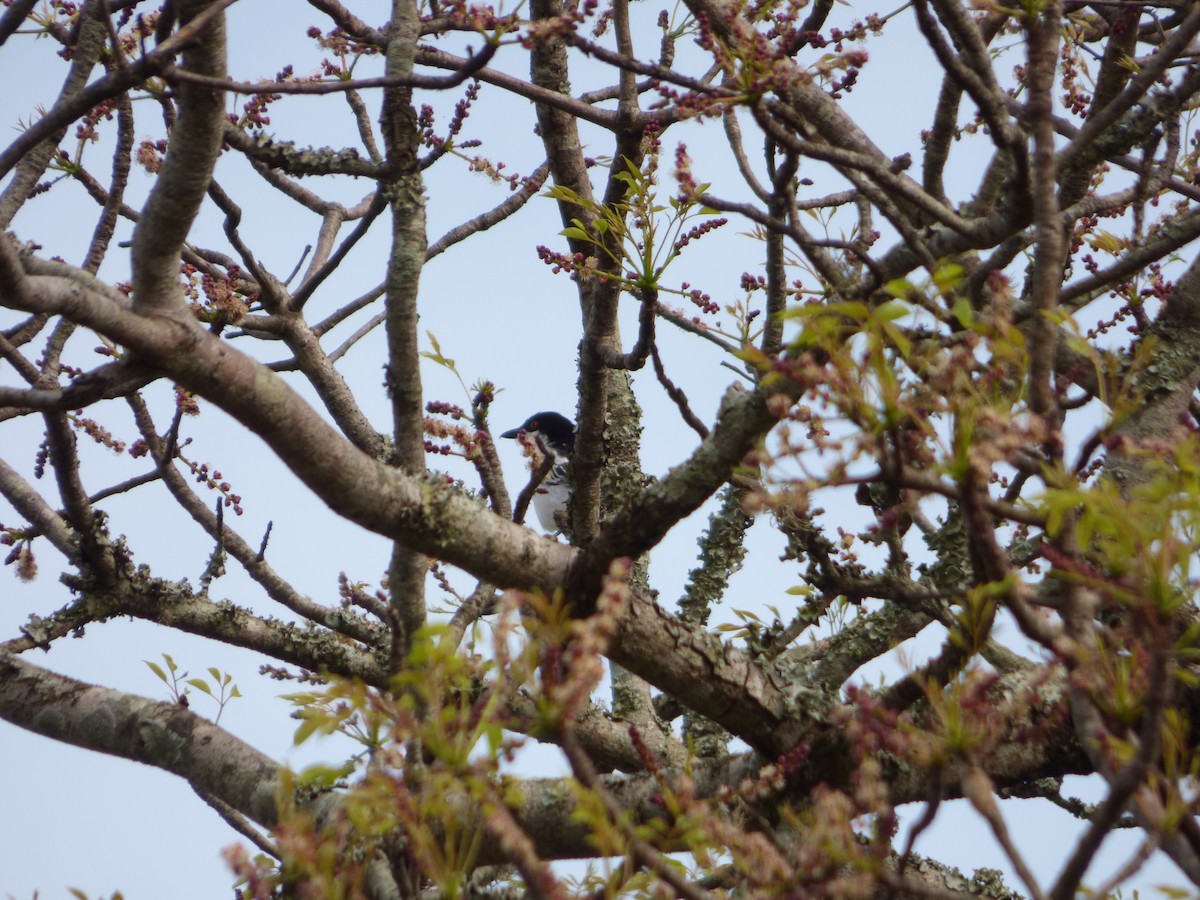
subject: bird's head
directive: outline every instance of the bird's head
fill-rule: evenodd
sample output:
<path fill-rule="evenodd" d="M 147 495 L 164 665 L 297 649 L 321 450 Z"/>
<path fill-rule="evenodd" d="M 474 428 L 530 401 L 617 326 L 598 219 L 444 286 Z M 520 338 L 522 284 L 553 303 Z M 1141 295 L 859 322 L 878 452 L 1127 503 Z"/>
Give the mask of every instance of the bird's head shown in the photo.
<path fill-rule="evenodd" d="M 520 426 L 502 433 L 499 437 L 513 439 L 528 439 L 542 443 L 550 450 L 559 455 L 570 455 L 574 449 L 575 435 L 575 426 L 571 421 L 560 413 L 547 411 L 537 413 L 531 416 Z"/>

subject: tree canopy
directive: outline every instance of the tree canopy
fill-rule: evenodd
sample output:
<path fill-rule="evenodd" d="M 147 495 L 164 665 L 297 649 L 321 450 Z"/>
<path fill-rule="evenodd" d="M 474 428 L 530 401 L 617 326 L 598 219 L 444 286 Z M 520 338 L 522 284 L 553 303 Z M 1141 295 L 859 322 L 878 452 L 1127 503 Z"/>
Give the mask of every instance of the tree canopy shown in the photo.
<path fill-rule="evenodd" d="M 0 719 L 40 736 L 159 768 L 188 785 L 245 837 L 224 854 L 242 897 L 678 896 L 911 897 L 1116 895 L 1155 859 L 1170 859 L 1179 887 L 1200 888 L 1196 552 L 1200 538 L 1200 130 L 1200 7 L 1190 2 L 913 0 L 895 11 L 816 0 L 685 0 L 673 10 L 616 0 L 495 6 L 438 0 L 289 4 L 264 13 L 247 0 L 6 0 L 0 19 L 0 61 L 18 59 L 33 91 L 62 86 L 22 112 L 0 162 L 0 533 L 24 625 L 0 638 Z M 150 660 L 145 697 L 56 668 L 62 645 L 131 618 L 253 653 L 297 742 L 339 732 L 347 756 L 295 772 L 218 720 L 241 692 L 219 665 L 190 678 L 170 655 Z M 535 439 L 501 463 L 500 433 L 554 402 L 577 424 L 561 535 L 527 525 L 530 501 L 555 460 Z M 960 874 L 928 839 L 953 805 L 984 824 L 998 868 Z M 1010 824 L 1019 797 L 1074 818 L 1034 860 Z M 1133 836 L 1115 861 L 1100 848 L 1118 828 Z M 1099 801 L 1073 796 L 1068 776 L 1089 776 Z M 681 563 L 678 548 L 698 535 L 699 558 Z M 584 876 L 557 863 L 592 859 Z M 538 778 L 520 764 L 542 752 Z"/>

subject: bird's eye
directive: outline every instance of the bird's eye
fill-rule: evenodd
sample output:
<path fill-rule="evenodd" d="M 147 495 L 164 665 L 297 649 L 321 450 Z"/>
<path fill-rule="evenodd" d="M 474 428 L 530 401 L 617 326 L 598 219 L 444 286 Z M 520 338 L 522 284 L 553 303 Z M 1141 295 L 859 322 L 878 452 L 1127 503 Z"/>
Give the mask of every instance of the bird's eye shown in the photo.
<path fill-rule="evenodd" d="M 528 423 L 528 430 L 532 431 L 536 431 L 538 427 L 538 423 L 536 419 L 532 420 Z"/>

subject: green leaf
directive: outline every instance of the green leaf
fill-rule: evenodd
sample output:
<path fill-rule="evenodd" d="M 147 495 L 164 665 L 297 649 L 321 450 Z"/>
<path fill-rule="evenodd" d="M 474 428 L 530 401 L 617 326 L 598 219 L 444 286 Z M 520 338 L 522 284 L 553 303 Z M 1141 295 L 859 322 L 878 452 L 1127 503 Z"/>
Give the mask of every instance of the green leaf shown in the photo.
<path fill-rule="evenodd" d="M 1093 236 L 1086 238 L 1086 242 L 1094 248 L 1115 256 L 1119 255 L 1127 244 L 1125 240 L 1103 229 L 1098 229 Z"/>
<path fill-rule="evenodd" d="M 882 322 L 891 322 L 911 314 L 911 308 L 908 303 L 903 302 L 899 299 L 894 299 L 879 306 L 874 312 L 875 317 Z"/>
<path fill-rule="evenodd" d="M 864 321 L 869 317 L 871 310 L 865 303 L 858 301 L 845 301 L 829 304 L 822 308 L 832 314 L 841 315 L 859 321 Z M 819 310 L 823 307 L 816 306 L 815 309 Z"/>
<path fill-rule="evenodd" d="M 582 228 L 575 226 L 570 226 L 559 232 L 560 235 L 569 239 L 574 239 L 587 241 L 591 238 Z"/>
<path fill-rule="evenodd" d="M 211 697 L 213 693 L 207 682 L 204 679 L 198 678 L 185 679 L 185 683 L 195 688 L 205 694 Z"/>
<path fill-rule="evenodd" d="M 304 769 L 297 777 L 297 783 L 304 786 L 322 788 L 332 788 L 340 781 L 352 773 L 353 767 L 349 764 L 337 767 L 321 764 L 315 764 Z"/>
<path fill-rule="evenodd" d="M 547 198 L 578 204 L 579 200 L 578 194 L 569 188 L 561 185 L 556 185 L 547 189 L 544 194 Z"/>
<path fill-rule="evenodd" d="M 1185 900 L 1190 897 L 1194 896 L 1191 892 L 1178 888 L 1167 885 L 1156 885 L 1155 889 L 1172 900 Z"/>
<path fill-rule="evenodd" d="M 148 660 L 143 660 L 145 663 L 160 680 L 169 685 L 170 682 L 162 668 L 157 664 Z"/>
<path fill-rule="evenodd" d="M 1200 679 L 1195 674 L 1188 670 L 1183 668 L 1176 668 L 1173 673 L 1175 678 L 1190 688 L 1194 688 L 1200 684 Z"/>
<path fill-rule="evenodd" d="M 301 724 L 297 728 L 293 738 L 294 744 L 298 746 L 305 742 L 321 729 L 322 725 L 317 719 L 310 717 L 302 720 Z"/>
<path fill-rule="evenodd" d="M 938 268 L 932 275 L 933 281 L 938 290 L 944 294 L 954 290 L 961 284 L 965 276 L 965 269 L 957 263 L 946 263 Z"/>
<path fill-rule="evenodd" d="M 885 323 L 882 328 L 903 358 L 907 359 L 911 351 L 911 342 L 901 329 L 889 323 Z"/>
<path fill-rule="evenodd" d="M 426 334 L 433 348 L 433 352 L 421 352 L 420 356 L 429 359 L 439 365 L 456 372 L 456 365 L 455 360 L 445 357 L 442 353 L 440 345 L 436 337 L 432 332 L 427 330 Z"/>
<path fill-rule="evenodd" d="M 970 328 L 973 321 L 973 311 L 969 299 L 965 296 L 959 296 L 955 301 L 951 309 L 951 311 L 958 323 L 964 328 Z"/>
<path fill-rule="evenodd" d="M 313 692 L 298 692 L 296 693 L 281 695 L 281 698 L 297 706 L 309 705 L 318 701 L 319 695 Z"/>
<path fill-rule="evenodd" d="M 1182 648 L 1193 648 L 1200 644 L 1200 621 L 1191 623 L 1177 641 L 1177 647 Z"/>

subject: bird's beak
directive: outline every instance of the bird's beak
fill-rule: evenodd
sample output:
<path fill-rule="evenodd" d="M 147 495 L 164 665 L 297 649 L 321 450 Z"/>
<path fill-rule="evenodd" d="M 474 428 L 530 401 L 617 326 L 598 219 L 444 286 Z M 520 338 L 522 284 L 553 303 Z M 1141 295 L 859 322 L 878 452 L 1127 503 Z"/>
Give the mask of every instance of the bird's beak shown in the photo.
<path fill-rule="evenodd" d="M 502 433 L 499 437 L 503 438 L 514 439 L 520 436 L 522 429 L 518 427 Z"/>

